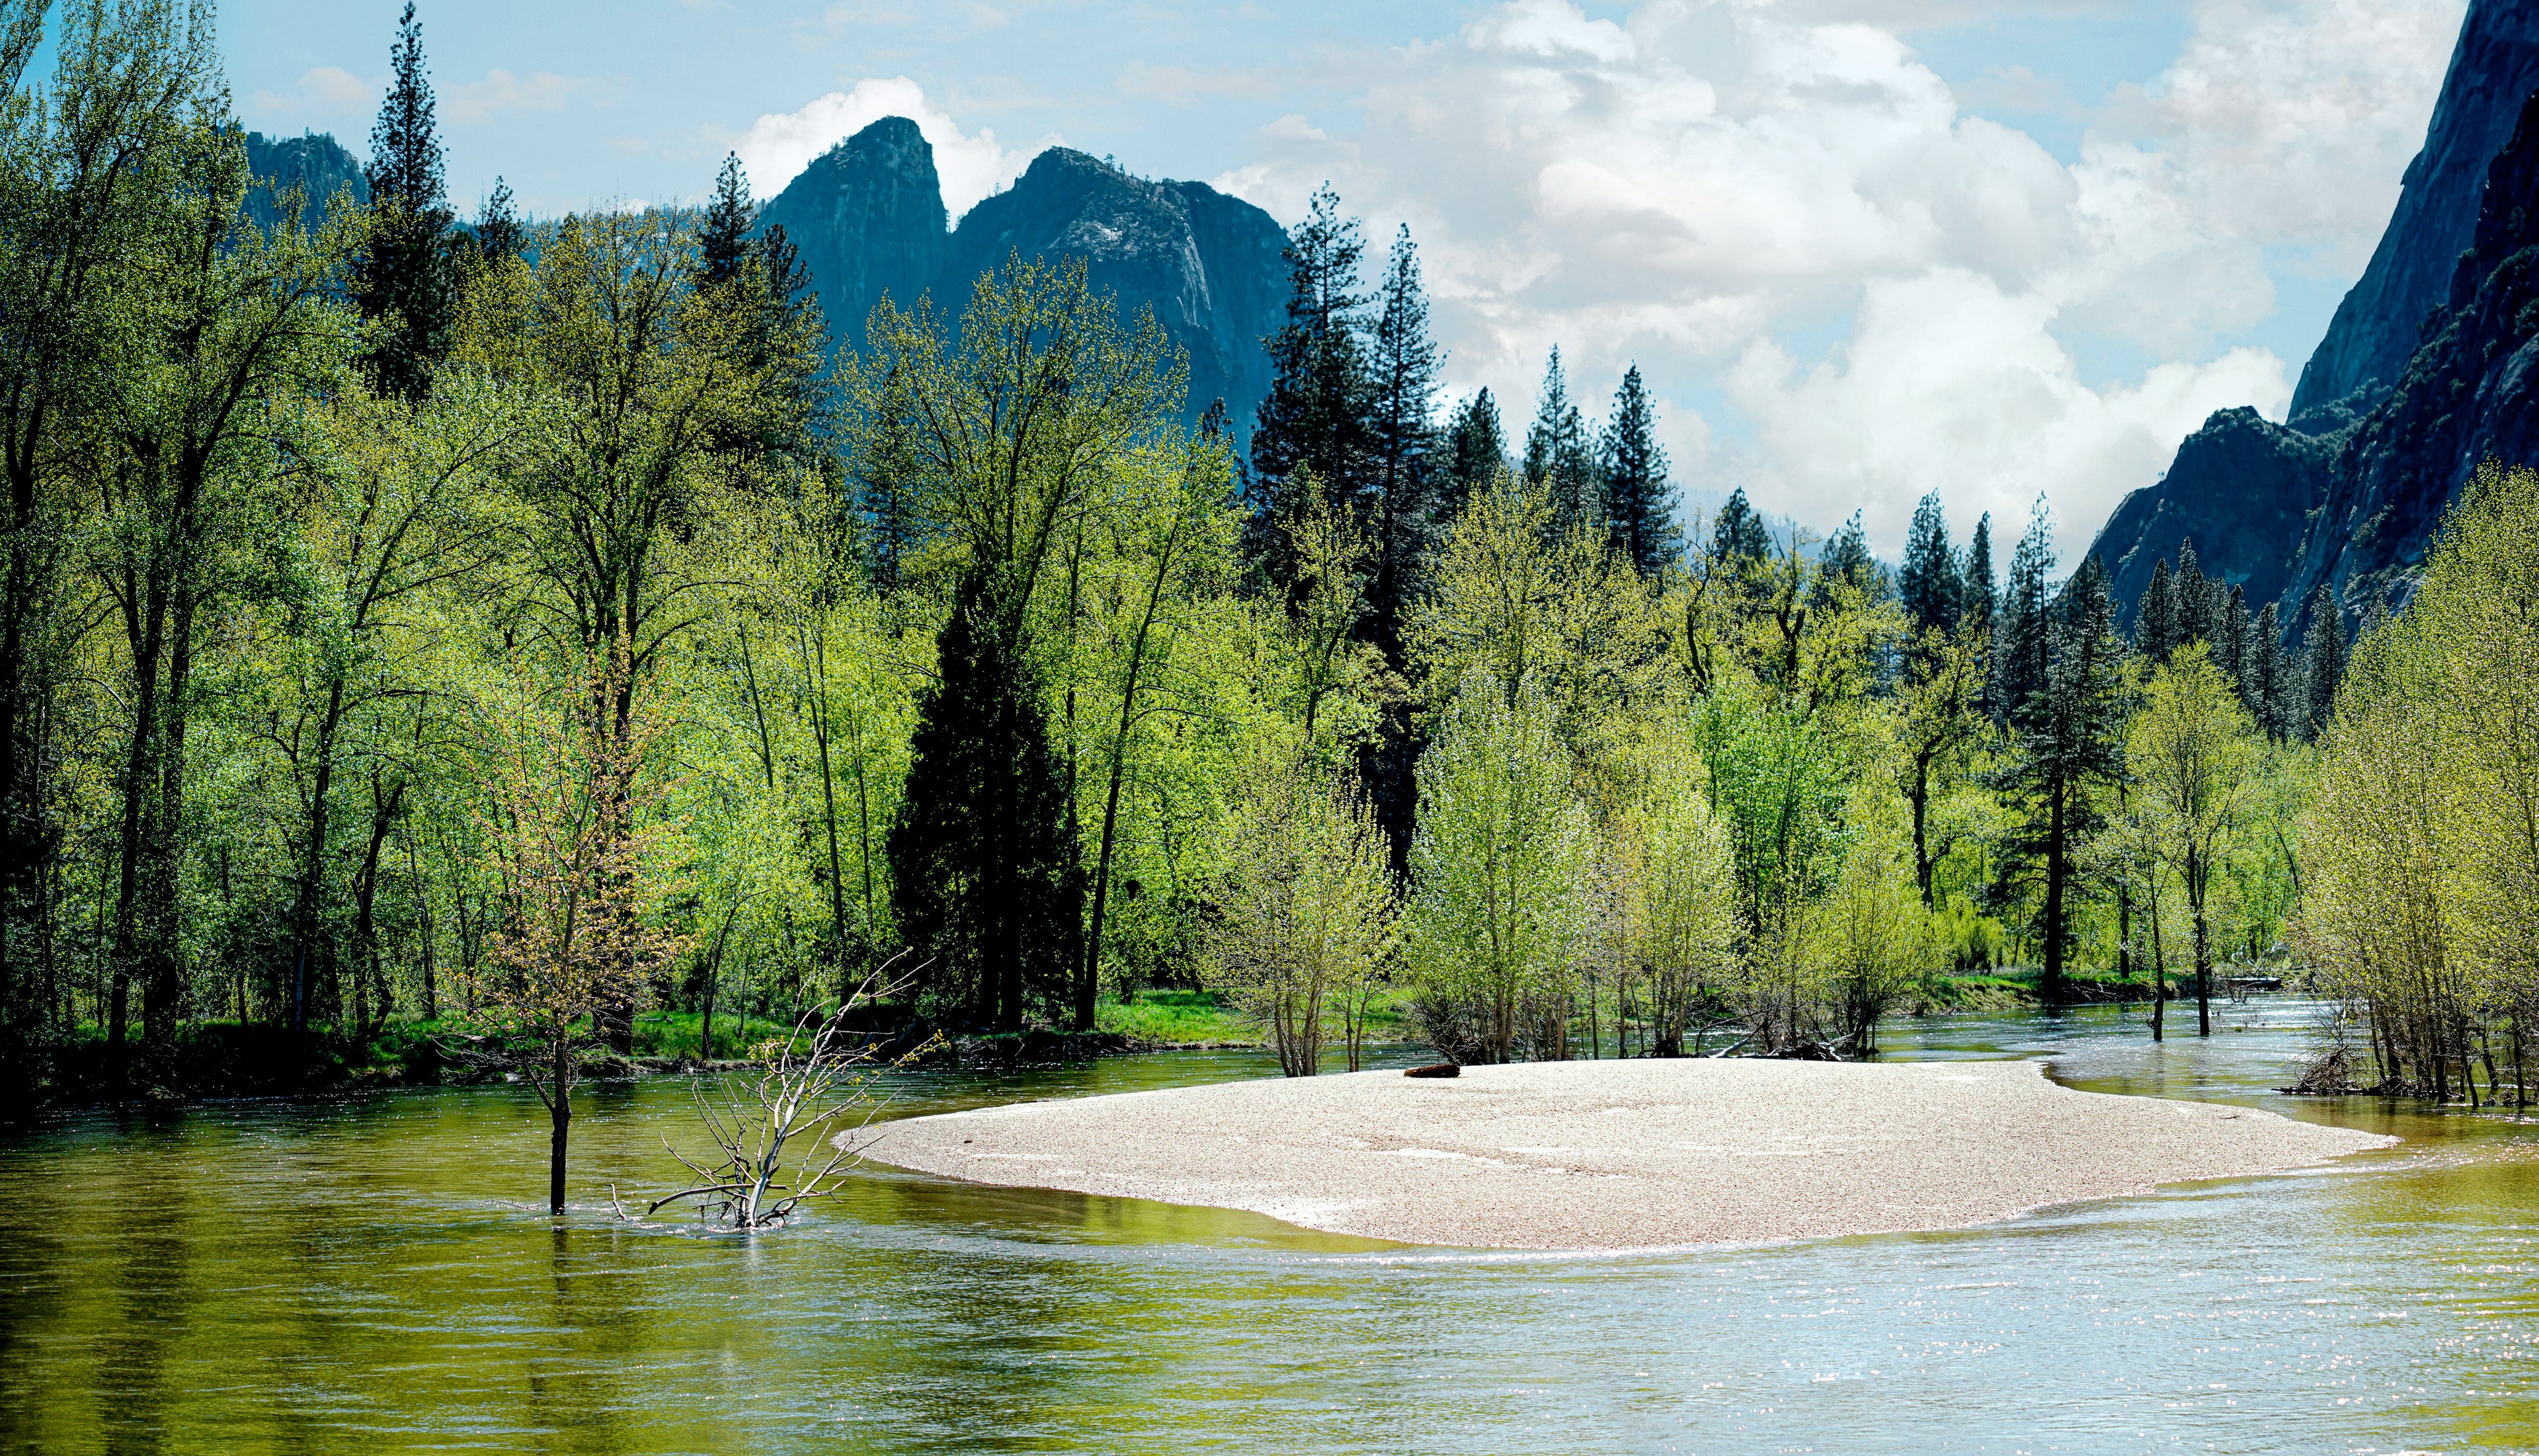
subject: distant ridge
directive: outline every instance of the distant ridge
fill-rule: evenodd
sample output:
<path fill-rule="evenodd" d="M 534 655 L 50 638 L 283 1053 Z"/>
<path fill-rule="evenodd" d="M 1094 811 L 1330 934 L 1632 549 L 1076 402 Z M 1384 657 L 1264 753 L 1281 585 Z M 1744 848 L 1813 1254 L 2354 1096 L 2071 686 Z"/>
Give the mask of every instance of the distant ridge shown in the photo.
<path fill-rule="evenodd" d="M 1083 153 L 1059 147 L 1043 151 L 1011 187 L 975 205 L 950 233 L 930 146 L 907 117 L 884 117 L 816 160 L 762 210 L 759 225 L 782 224 L 808 266 L 833 330 L 859 348 L 868 312 L 885 294 L 905 307 L 928 292 L 942 314 L 956 318 L 977 276 L 1010 255 L 1082 257 L 1093 289 L 1115 295 L 1125 315 L 1149 306 L 1166 333 L 1191 356 L 1190 416 L 1221 397 L 1241 427 L 1270 386 L 1270 363 L 1260 340 L 1282 323 L 1287 288 L 1283 231 L 1266 211 L 1196 181 L 1148 181 Z"/>
<path fill-rule="evenodd" d="M 2399 203 L 2364 276 L 2349 293 L 2303 372 L 2287 425 L 2275 425 L 2246 408 L 2219 411 L 2183 443 L 2162 480 L 2127 495 L 2091 547 L 2108 569 L 2121 620 L 2129 622 L 2156 564 L 2191 538 L 2202 570 L 2243 587 L 2251 611 L 2277 600 L 2288 636 L 2304 631 L 2309 597 L 2323 584 L 2339 589 L 2351 626 L 2374 602 L 2403 605 L 2444 507 L 2487 456 L 2531 464 L 2539 433 L 2530 386 L 2539 358 L 2530 348 L 2539 311 L 2504 311 L 2501 301 L 2522 298 L 2539 223 L 2524 202 L 2539 156 L 2532 148 L 2525 104 L 2539 89 L 2539 0 L 2472 0 L 2422 151 L 2407 170 Z"/>

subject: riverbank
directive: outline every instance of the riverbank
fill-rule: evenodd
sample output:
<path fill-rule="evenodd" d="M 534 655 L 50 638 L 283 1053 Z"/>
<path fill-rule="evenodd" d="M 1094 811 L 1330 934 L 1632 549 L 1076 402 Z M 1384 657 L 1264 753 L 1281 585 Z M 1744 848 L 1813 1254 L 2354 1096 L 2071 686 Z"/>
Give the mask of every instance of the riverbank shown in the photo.
<path fill-rule="evenodd" d="M 1754 1242 L 1972 1226 L 2053 1205 L 2150 1192 L 2157 1184 L 2276 1172 L 2387 1145 L 2395 1140 L 2241 1107 L 2073 1091 L 2047 1081 L 2038 1063 L 1833 1064 L 1743 1060 L 1638 1061 L 1477 1066 L 1449 1080 L 1377 1072 L 1015 1104 L 897 1122 L 876 1131 L 866 1156 L 892 1166 L 977 1182 L 1250 1211 L 1318 1230 L 1424 1244 L 1540 1249 L 1613 1249 Z"/>

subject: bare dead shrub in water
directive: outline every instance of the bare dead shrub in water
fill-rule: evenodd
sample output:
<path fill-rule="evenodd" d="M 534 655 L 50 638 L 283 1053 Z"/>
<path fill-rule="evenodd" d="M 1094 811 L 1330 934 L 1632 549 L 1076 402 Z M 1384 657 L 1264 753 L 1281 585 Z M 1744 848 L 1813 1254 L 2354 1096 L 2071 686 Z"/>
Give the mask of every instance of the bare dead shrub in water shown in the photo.
<path fill-rule="evenodd" d="M 680 1203 L 690 1203 L 706 1217 L 732 1228 L 757 1229 L 784 1223 L 804 1202 L 836 1193 L 870 1143 L 863 1131 L 886 1104 L 873 1085 L 885 1071 L 913 1064 L 932 1049 L 941 1038 L 896 1058 L 885 1058 L 848 1024 L 853 1013 L 906 986 L 907 978 L 884 985 L 888 965 L 825 1014 L 816 1006 L 801 1013 L 789 1036 L 762 1049 L 763 1061 L 755 1071 L 696 1078 L 691 1087 L 700 1120 L 721 1156 L 710 1164 L 693 1160 L 663 1140 L 665 1148 L 692 1175 L 693 1184 L 648 1204 L 646 1216 Z M 798 1158 L 805 1143 L 814 1150 Z"/>

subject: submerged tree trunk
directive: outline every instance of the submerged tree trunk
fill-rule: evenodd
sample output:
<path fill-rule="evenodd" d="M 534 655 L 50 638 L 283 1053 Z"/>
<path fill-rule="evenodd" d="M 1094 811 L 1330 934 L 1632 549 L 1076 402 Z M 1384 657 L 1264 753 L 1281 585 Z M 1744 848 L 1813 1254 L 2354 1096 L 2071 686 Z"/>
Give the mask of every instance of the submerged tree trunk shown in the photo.
<path fill-rule="evenodd" d="M 554 1048 L 554 1058 L 550 1075 L 553 1078 L 551 1097 L 550 1215 L 561 1216 L 565 1210 L 569 1127 L 572 1115 L 571 1101 L 572 1050 L 570 1036 L 558 1038 Z"/>

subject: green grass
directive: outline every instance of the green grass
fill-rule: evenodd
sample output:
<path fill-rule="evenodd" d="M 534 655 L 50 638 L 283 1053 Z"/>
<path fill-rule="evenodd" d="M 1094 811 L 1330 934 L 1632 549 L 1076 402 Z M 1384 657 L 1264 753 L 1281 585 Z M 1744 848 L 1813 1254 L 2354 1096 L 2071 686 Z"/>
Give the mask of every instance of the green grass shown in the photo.
<path fill-rule="evenodd" d="M 1264 1040 L 1261 1027 L 1243 1017 L 1218 992 L 1181 990 L 1141 990 L 1127 1005 L 1108 997 L 1097 1006 L 1097 1030 L 1127 1035 L 1137 1040 L 1164 1044 L 1230 1043 L 1259 1046 Z M 1387 988 L 1380 993 L 1368 1018 L 1368 1036 L 1371 1043 L 1398 1042 L 1411 1035 L 1405 1008 L 1407 994 L 1399 988 Z M 1329 1025 L 1326 1033 L 1337 1037 L 1337 1025 Z"/>
<path fill-rule="evenodd" d="M 1215 992 L 1175 990 L 1141 990 L 1127 1005 L 1106 996 L 1096 1008 L 1096 1026 L 1099 1031 L 1126 1035 L 1136 1040 L 1161 1043 L 1223 1043 L 1260 1044 L 1260 1028 L 1239 1016 Z"/>

